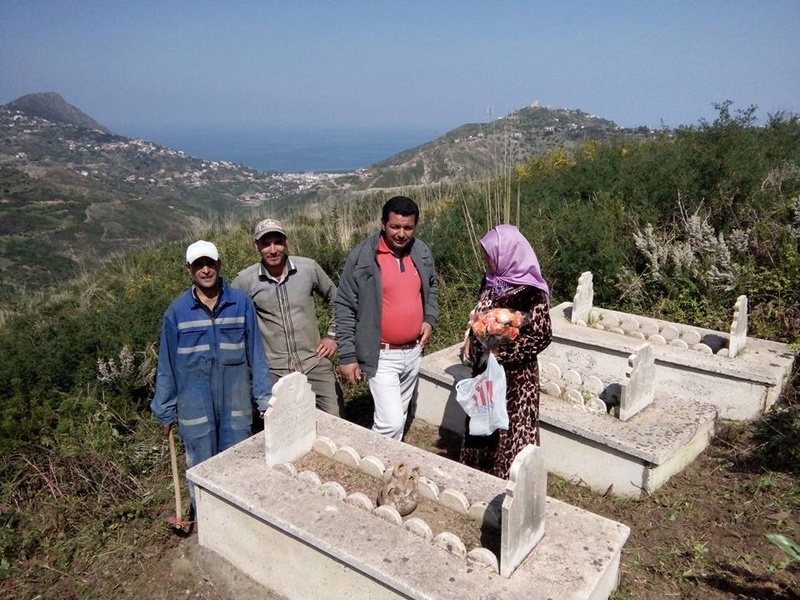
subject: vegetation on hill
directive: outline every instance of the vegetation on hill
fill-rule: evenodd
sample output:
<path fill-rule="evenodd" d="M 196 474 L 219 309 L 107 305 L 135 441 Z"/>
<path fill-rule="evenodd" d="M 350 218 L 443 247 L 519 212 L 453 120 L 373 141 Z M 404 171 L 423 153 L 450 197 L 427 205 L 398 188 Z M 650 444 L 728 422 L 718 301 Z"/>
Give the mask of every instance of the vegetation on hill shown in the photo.
<path fill-rule="evenodd" d="M 555 150 L 532 158 L 490 181 L 441 184 L 405 190 L 420 201 L 422 214 L 418 235 L 432 246 L 440 274 L 442 319 L 433 339 L 435 349 L 459 342 L 479 283 L 481 268 L 474 241 L 496 222 L 515 222 L 532 242 L 553 289 L 553 304 L 572 298 L 579 273 L 589 270 L 594 274 L 596 305 L 726 330 L 737 295 L 748 294 L 750 304 L 749 334 L 799 345 L 800 336 L 800 119 L 790 115 L 774 115 L 764 127 L 753 123 L 753 110 L 734 111 L 724 102 L 715 121 L 643 138 L 586 141 L 570 152 Z M 5 410 L 0 418 L 0 578 L 6 597 L 102 597 L 102 593 L 80 584 L 81 575 L 109 562 L 111 552 L 141 561 L 140 550 L 122 538 L 152 525 L 170 499 L 163 465 L 167 464 L 159 429 L 148 414 L 155 350 L 163 309 L 189 282 L 182 261 L 185 239 L 138 250 L 72 282 L 4 316 L 0 330 L 0 399 Z M 380 206 L 390 192 L 372 191 L 285 212 L 292 252 L 315 257 L 336 280 L 351 245 L 376 229 Z M 765 473 L 782 473 L 782 493 L 770 497 L 788 512 L 800 510 L 800 405 L 795 387 L 776 408 L 751 430 L 757 449 L 747 460 Z M 230 276 L 257 259 L 250 245 L 250 222 L 197 229 L 195 234 L 219 243 L 225 275 Z M 679 592 L 713 584 L 696 578 L 676 583 Z M 703 555 L 721 578 L 733 571 Z M 723 468 L 733 478 L 738 459 Z M 624 578 L 619 598 L 627 597 Z"/>
<path fill-rule="evenodd" d="M 362 178 L 371 188 L 410 185 L 426 185 L 443 182 L 480 180 L 501 174 L 515 165 L 543 153 L 558 150 L 570 151 L 587 140 L 604 140 L 623 136 L 643 139 L 653 134 L 648 128 L 625 129 L 608 120 L 574 109 L 544 107 L 535 103 L 485 123 L 475 123 L 463 125 L 430 142 L 395 155 L 368 168 Z"/>
<path fill-rule="evenodd" d="M 96 268 L 116 255 L 160 241 L 182 237 L 202 223 L 247 218 L 255 208 L 318 184 L 317 178 L 301 174 L 265 173 L 223 161 L 205 161 L 143 140 L 118 136 L 71 113 L 79 110 L 48 95 L 30 95 L 0 107 L 0 270 L 5 284 L 0 291 L 0 299 L 5 305 L 19 296 L 54 285 Z"/>

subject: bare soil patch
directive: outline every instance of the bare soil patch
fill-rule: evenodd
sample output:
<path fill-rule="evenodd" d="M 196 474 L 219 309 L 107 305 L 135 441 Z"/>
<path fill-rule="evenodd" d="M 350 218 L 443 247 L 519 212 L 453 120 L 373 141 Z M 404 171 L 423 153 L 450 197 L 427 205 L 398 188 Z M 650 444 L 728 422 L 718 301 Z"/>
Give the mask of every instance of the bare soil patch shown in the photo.
<path fill-rule="evenodd" d="M 484 547 L 494 552 L 499 557 L 499 531 L 482 528 L 480 524 L 459 513 L 440 504 L 420 496 L 417 508 L 407 516 L 403 517 L 403 521 L 413 518 L 418 518 L 426 522 L 431 529 L 434 537 L 445 531 L 456 535 L 464 544 L 468 551 L 478 547 Z M 359 492 L 363 493 L 376 505 L 376 499 L 384 481 L 375 478 L 359 470 L 355 469 L 312 451 L 294 464 L 298 471 L 310 470 L 316 473 L 323 482 L 335 481 L 342 485 L 348 494 Z"/>

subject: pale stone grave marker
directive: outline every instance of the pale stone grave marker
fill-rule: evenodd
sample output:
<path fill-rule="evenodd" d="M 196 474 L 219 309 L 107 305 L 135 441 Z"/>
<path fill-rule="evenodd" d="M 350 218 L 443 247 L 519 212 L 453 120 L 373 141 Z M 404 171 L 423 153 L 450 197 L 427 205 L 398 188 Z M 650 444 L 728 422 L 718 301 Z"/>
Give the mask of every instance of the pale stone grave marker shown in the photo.
<path fill-rule="evenodd" d="M 547 479 L 540 448 L 529 444 L 515 457 L 509 472 L 509 478 L 502 506 L 500 565 L 500 576 L 509 577 L 524 560 L 542 538 L 544 534 Z"/>
<path fill-rule="evenodd" d="M 637 349 L 635 353 L 630 355 L 628 361 L 629 368 L 627 382 L 622 389 L 620 402 L 619 417 L 620 421 L 626 421 L 652 403 L 654 398 L 655 372 L 655 366 L 652 348 L 651 344 L 645 344 Z"/>
<path fill-rule="evenodd" d="M 728 353 L 729 357 L 734 358 L 738 355 L 739 351 L 743 349 L 746 344 L 748 317 L 748 302 L 746 294 L 738 297 L 734 307 L 734 314 L 731 329 Z"/>
<path fill-rule="evenodd" d="M 264 434 L 267 465 L 271 467 L 282 463 L 293 462 L 301 458 L 311 451 L 316 437 L 316 415 L 315 396 L 304 374 L 296 372 L 281 378 L 273 387 L 272 396 L 264 416 Z"/>
<path fill-rule="evenodd" d="M 579 278 L 578 283 L 573 301 L 571 317 L 571 321 L 574 325 L 580 323 L 584 325 L 588 325 L 591 311 L 593 304 L 593 277 L 591 272 L 583 272 Z"/>

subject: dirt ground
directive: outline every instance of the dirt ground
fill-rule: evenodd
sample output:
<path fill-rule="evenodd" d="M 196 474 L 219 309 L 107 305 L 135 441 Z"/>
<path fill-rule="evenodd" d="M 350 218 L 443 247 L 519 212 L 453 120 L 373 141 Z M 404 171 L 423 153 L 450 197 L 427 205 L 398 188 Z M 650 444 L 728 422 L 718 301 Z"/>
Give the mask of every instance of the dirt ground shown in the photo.
<path fill-rule="evenodd" d="M 776 532 L 800 541 L 800 483 L 795 475 L 761 469 L 751 458 L 755 447 L 750 426 L 723 428 L 714 442 L 697 460 L 651 496 L 638 500 L 625 500 L 591 492 L 579 482 L 568 482 L 550 475 L 547 494 L 631 526 L 631 536 L 623 549 L 620 585 L 613 600 L 642 599 L 703 599 L 800 600 L 800 564 L 789 564 L 786 556 L 764 536 Z M 31 563 L 39 584 L 34 595 L 20 582 L 0 581 L 0 598 L 109 598 L 152 600 L 181 598 L 207 600 L 277 600 L 226 564 L 198 546 L 196 535 L 185 536 L 171 531 L 159 514 L 140 514 L 122 527 L 106 532 L 105 550 L 94 556 L 74 559 L 69 570 L 50 565 Z M 405 439 L 408 443 L 445 456 L 457 456 L 459 440 L 451 436 L 441 437 L 436 429 L 416 421 Z M 254 549 L 268 560 L 269 548 Z M 165 471 L 164 486 L 170 484 Z"/>

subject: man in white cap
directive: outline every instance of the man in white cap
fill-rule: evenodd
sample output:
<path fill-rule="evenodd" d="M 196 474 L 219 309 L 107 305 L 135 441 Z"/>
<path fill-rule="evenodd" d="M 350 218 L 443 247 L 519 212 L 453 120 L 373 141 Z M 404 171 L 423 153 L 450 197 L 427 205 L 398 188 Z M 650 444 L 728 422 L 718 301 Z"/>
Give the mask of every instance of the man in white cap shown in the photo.
<path fill-rule="evenodd" d="M 253 246 L 260 255 L 261 260 L 240 272 L 231 284 L 251 296 L 255 305 L 259 326 L 274 380 L 293 372 L 298 371 L 305 374 L 316 396 L 316 406 L 329 414 L 341 416 L 343 401 L 342 391 L 336 380 L 330 359 L 337 350 L 333 303 L 336 293 L 336 287 L 320 265 L 313 259 L 288 255 L 288 237 L 281 221 L 267 218 L 257 223 L 254 229 Z M 330 313 L 327 335 L 321 338 L 316 313 L 314 295 L 320 297 L 328 306 Z"/>
<path fill-rule="evenodd" d="M 217 248 L 213 243 L 201 240 L 190 245 L 186 252 L 186 266 L 194 284 L 171 303 L 164 314 L 160 342 L 155 394 L 150 406 L 152 411 L 162 424 L 164 435 L 168 436 L 176 423 L 187 453 L 187 469 L 247 438 L 251 434 L 254 406 L 261 412 L 265 411 L 271 394 L 272 383 L 256 320 L 253 304 L 247 295 L 225 283 L 220 274 L 221 261 Z M 194 514 L 194 499 L 192 493 L 192 514 Z"/>

